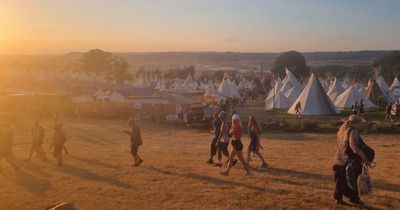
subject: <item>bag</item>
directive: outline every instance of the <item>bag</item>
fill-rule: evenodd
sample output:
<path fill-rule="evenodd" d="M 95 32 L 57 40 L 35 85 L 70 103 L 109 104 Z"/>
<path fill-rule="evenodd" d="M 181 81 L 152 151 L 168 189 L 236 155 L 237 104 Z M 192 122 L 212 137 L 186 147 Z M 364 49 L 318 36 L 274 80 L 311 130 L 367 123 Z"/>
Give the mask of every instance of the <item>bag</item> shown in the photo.
<path fill-rule="evenodd" d="M 346 182 L 347 185 L 351 190 L 356 191 L 357 191 L 357 177 L 356 172 L 355 165 L 352 161 L 350 162 L 349 162 L 345 168 Z"/>
<path fill-rule="evenodd" d="M 364 142 L 360 136 L 359 138 L 359 146 L 362 151 L 363 151 L 366 156 L 367 160 L 372 163 L 374 161 L 375 155 L 375 151 Z"/>
<path fill-rule="evenodd" d="M 368 168 L 366 165 L 363 165 L 362 173 L 359 176 L 357 180 L 358 192 L 360 196 L 367 195 L 371 195 L 373 191 L 374 186 L 371 176 L 369 175 Z"/>

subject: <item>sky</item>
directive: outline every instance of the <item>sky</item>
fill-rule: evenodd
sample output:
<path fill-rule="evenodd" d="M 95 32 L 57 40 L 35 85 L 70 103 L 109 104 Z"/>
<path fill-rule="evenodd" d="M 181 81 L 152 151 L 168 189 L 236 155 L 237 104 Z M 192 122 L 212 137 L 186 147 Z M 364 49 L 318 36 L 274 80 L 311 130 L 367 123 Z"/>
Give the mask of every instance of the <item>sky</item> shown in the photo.
<path fill-rule="evenodd" d="M 198 0 L 33 0 L 0 0 L 0 54 L 42 54 L 65 53 L 76 51 L 87 51 L 96 47 L 111 52 L 147 52 L 170 51 L 223 51 L 246 52 L 279 52 L 291 50 L 306 51 L 388 50 L 400 49 L 400 0 L 394 0 Z"/>

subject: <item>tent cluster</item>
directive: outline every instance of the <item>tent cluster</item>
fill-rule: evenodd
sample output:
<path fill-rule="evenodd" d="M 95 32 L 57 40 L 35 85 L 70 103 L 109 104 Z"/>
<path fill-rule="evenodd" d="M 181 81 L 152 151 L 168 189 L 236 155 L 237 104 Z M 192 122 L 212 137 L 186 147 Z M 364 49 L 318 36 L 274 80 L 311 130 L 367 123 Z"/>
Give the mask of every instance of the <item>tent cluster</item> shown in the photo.
<path fill-rule="evenodd" d="M 265 101 L 265 106 L 267 110 L 274 109 L 288 109 L 288 113 L 295 114 L 296 105 L 300 103 L 301 109 L 300 113 L 303 115 L 331 115 L 339 113 L 339 109 L 347 109 L 351 108 L 355 101 L 363 101 L 364 109 L 369 109 L 396 102 L 400 96 L 400 82 L 396 76 L 393 83 L 389 88 L 382 76 L 378 76 L 374 79 L 369 81 L 367 88 L 361 84 L 352 84 L 347 77 L 342 85 L 336 78 L 329 84 L 326 80 L 320 81 L 313 72 L 304 88 L 298 81 L 291 72 L 286 69 L 286 78 L 282 81 L 279 77 L 275 82 Z"/>

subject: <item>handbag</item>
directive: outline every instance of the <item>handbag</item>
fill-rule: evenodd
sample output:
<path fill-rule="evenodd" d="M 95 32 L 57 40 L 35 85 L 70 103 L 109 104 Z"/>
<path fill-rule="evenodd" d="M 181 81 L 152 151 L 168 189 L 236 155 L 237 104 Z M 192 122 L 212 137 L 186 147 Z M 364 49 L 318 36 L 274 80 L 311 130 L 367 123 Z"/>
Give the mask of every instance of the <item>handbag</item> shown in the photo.
<path fill-rule="evenodd" d="M 373 191 L 374 187 L 374 185 L 371 177 L 368 171 L 368 166 L 364 165 L 363 164 L 362 172 L 359 176 L 357 180 L 358 192 L 360 196 L 367 195 L 371 195 Z"/>

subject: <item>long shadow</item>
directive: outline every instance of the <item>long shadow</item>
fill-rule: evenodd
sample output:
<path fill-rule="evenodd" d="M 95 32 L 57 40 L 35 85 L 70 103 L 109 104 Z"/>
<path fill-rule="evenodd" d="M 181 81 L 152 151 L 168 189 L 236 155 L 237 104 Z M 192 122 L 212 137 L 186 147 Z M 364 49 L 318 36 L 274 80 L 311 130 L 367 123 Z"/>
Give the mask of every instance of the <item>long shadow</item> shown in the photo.
<path fill-rule="evenodd" d="M 51 184 L 48 180 L 37 178 L 28 173 L 27 173 L 22 170 L 18 170 L 13 176 L 5 175 L 6 177 L 18 185 L 19 185 L 23 187 L 32 194 L 39 195 L 43 194 L 50 190 L 54 189 L 53 188 Z"/>
<path fill-rule="evenodd" d="M 319 174 L 312 173 L 299 171 L 294 170 L 290 169 L 274 168 L 271 167 L 266 170 L 262 170 L 262 172 L 263 172 L 278 176 L 286 175 L 298 178 L 313 179 L 322 180 L 320 181 L 332 180 L 333 178 L 332 176 Z M 261 169 L 254 169 L 257 171 L 261 171 Z"/>
<path fill-rule="evenodd" d="M 309 141 L 313 140 L 313 138 L 309 136 L 307 136 L 301 133 L 292 133 L 288 134 L 283 133 L 281 134 L 273 134 L 261 135 L 264 137 L 268 138 L 272 140 L 279 141 Z"/>
<path fill-rule="evenodd" d="M 375 180 L 374 183 L 376 188 L 385 190 L 395 192 L 400 192 L 400 184 L 396 184 L 390 183 L 380 180 Z"/>
<path fill-rule="evenodd" d="M 231 181 L 215 178 L 210 176 L 193 173 L 178 173 L 158 168 L 157 168 L 153 166 L 148 166 L 150 167 L 145 167 L 146 169 L 160 173 L 164 175 L 177 176 L 203 181 L 216 185 L 221 186 L 226 185 L 224 186 L 237 187 L 243 187 L 252 190 L 254 190 L 262 192 L 269 192 L 279 194 L 284 194 L 289 192 L 290 191 L 282 190 L 276 190 L 259 187 L 251 185 L 244 183 Z"/>
<path fill-rule="evenodd" d="M 92 165 L 97 165 L 103 167 L 117 169 L 115 168 L 120 168 L 117 166 L 101 162 L 97 160 L 93 159 L 87 159 L 79 157 L 73 155 L 69 155 L 69 157 L 70 157 L 81 162 L 82 162 Z"/>
<path fill-rule="evenodd" d="M 41 165 L 39 165 L 32 160 L 28 162 L 26 161 L 18 161 L 18 165 L 25 169 L 35 173 L 39 174 L 44 177 L 51 177 L 49 173 L 45 172 L 45 171 Z M 43 160 L 39 160 L 37 161 L 41 161 Z"/>
<path fill-rule="evenodd" d="M 121 182 L 118 180 L 103 175 L 99 175 L 89 171 L 89 170 L 72 166 L 65 166 L 61 168 L 59 168 L 59 171 L 67 174 L 85 179 L 92 181 L 96 181 L 101 182 L 115 186 L 121 188 L 131 188 L 133 187 L 129 184 Z"/>
<path fill-rule="evenodd" d="M 69 127 L 73 128 L 73 130 L 72 134 L 75 133 L 76 133 L 75 137 L 77 137 L 81 139 L 83 139 L 88 142 L 92 143 L 96 145 L 106 145 L 106 143 L 113 144 L 113 142 L 105 138 L 93 135 L 93 133 L 90 134 L 90 136 L 86 136 L 89 134 L 85 130 L 77 126 L 70 125 L 72 126 Z"/>

